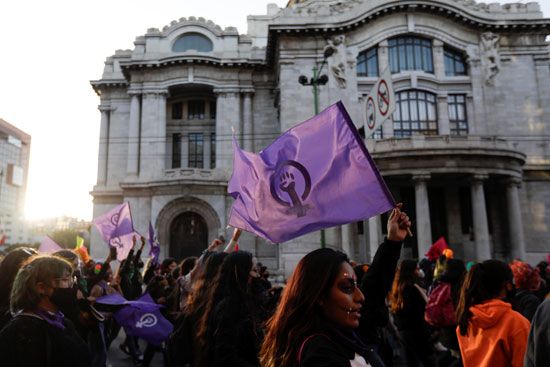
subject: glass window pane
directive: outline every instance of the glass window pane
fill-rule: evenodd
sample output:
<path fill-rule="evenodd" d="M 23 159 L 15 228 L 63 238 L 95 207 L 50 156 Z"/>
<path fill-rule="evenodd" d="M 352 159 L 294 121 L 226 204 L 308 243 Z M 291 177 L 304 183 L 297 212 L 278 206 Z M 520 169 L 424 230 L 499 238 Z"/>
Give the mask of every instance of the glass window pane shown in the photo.
<path fill-rule="evenodd" d="M 407 70 L 407 65 L 406 61 L 407 61 L 406 55 L 406 51 L 404 46 L 400 46 L 399 45 L 398 50 L 399 70 Z"/>
<path fill-rule="evenodd" d="M 207 37 L 199 33 L 187 33 L 182 36 L 176 40 L 172 47 L 172 51 L 177 52 L 183 52 L 193 50 L 200 52 L 209 52 L 213 50 L 213 44 L 211 40 Z"/>
<path fill-rule="evenodd" d="M 401 103 L 402 109 L 402 120 L 409 120 L 409 105 L 408 100 L 406 100 Z"/>
<path fill-rule="evenodd" d="M 435 120 L 436 118 L 435 108 L 435 104 L 429 103 L 428 106 L 428 120 Z"/>
<path fill-rule="evenodd" d="M 406 48 L 406 55 L 407 59 L 406 66 L 406 70 L 412 70 L 416 69 L 413 46 L 411 45 L 407 45 Z"/>
<path fill-rule="evenodd" d="M 457 104 L 457 118 L 460 120 L 464 120 L 465 118 L 464 104 Z"/>
<path fill-rule="evenodd" d="M 416 100 L 414 99 L 413 98 L 410 102 L 410 117 L 411 121 L 415 121 L 418 120 L 418 104 Z"/>
<path fill-rule="evenodd" d="M 419 119 L 422 120 L 426 120 L 427 118 L 427 109 L 426 102 L 424 101 L 419 101 Z"/>
<path fill-rule="evenodd" d="M 399 68 L 397 48 L 393 47 L 394 48 L 390 48 L 389 52 L 390 64 L 391 72 L 393 73 L 397 73 L 399 70 Z"/>

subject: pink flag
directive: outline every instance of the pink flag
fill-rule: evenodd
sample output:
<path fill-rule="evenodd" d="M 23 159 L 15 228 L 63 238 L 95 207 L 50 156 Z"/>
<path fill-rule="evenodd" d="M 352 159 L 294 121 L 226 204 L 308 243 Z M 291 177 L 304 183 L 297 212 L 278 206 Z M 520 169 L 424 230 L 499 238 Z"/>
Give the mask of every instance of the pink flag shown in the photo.
<path fill-rule="evenodd" d="M 116 237 L 120 237 L 134 232 L 129 203 L 124 201 L 124 203 L 112 209 L 112 210 L 93 220 L 94 224 L 100 233 L 104 241 L 107 242 Z"/>
<path fill-rule="evenodd" d="M 53 239 L 46 235 L 42 240 L 38 250 L 40 253 L 51 254 L 62 249 Z"/>
<path fill-rule="evenodd" d="M 436 242 L 432 244 L 429 250 L 425 255 L 429 260 L 434 261 L 436 260 L 442 255 L 444 250 L 448 248 L 448 246 L 444 237 L 440 237 Z"/>
<path fill-rule="evenodd" d="M 121 261 L 127 258 L 128 254 L 133 247 L 133 237 L 135 236 L 137 241 L 141 236 L 140 234 L 134 231 L 134 232 L 117 237 L 112 238 L 109 242 L 109 246 L 117 248 L 117 261 Z"/>

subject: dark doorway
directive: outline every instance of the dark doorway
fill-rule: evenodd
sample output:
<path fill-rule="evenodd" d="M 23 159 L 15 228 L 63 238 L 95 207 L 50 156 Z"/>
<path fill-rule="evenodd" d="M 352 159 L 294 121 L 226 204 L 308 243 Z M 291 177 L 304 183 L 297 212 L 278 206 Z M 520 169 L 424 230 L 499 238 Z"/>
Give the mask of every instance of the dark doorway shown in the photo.
<path fill-rule="evenodd" d="M 171 224 L 170 229 L 170 256 L 180 260 L 190 256 L 199 256 L 203 250 L 207 248 L 208 229 L 204 218 L 198 214 L 193 212 L 184 212 L 175 218 Z"/>

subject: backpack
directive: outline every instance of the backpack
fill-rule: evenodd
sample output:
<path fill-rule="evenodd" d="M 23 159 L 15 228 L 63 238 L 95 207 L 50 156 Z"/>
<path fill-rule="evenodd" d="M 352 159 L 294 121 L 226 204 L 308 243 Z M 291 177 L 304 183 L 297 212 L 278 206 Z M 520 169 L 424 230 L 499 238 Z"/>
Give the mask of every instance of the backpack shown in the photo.
<path fill-rule="evenodd" d="M 438 328 L 452 326 L 456 325 L 456 319 L 454 307 L 451 295 L 451 284 L 442 282 L 435 286 L 429 295 L 425 310 L 425 320 L 430 325 Z"/>

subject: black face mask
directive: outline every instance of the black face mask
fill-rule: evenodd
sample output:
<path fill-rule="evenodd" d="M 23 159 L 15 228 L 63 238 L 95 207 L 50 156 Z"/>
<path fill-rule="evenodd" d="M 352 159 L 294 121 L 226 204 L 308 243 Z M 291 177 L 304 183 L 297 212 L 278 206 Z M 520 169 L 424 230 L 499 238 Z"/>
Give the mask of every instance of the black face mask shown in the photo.
<path fill-rule="evenodd" d="M 77 287 L 72 287 L 70 288 L 55 288 L 50 298 L 51 302 L 59 308 L 63 313 L 68 314 L 77 307 Z"/>

